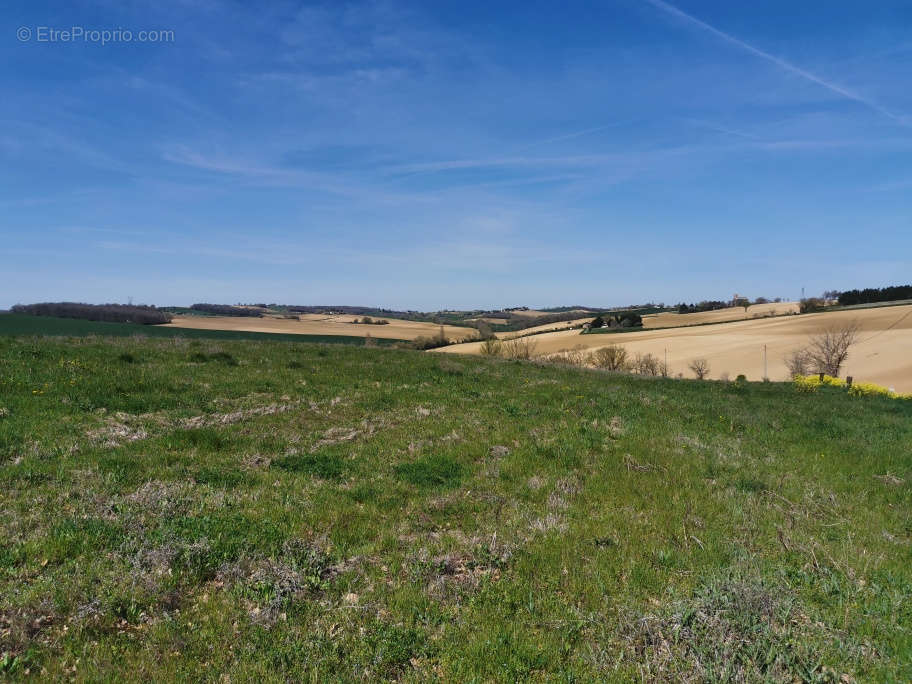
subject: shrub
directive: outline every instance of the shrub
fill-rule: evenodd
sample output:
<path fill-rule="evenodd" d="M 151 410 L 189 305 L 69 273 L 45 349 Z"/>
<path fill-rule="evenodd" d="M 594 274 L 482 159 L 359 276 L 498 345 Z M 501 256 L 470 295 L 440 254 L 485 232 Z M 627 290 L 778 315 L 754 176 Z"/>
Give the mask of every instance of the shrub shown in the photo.
<path fill-rule="evenodd" d="M 822 379 L 818 375 L 808 375 L 796 376 L 793 381 L 794 386 L 799 392 L 814 393 L 820 387 L 826 387 L 847 388 L 847 394 L 854 396 L 881 396 L 893 399 L 912 399 L 912 394 L 900 394 L 890 389 L 873 383 L 857 382 L 849 386 L 845 380 L 825 374 Z"/>
<path fill-rule="evenodd" d="M 637 353 L 632 364 L 633 371 L 641 375 L 656 376 L 663 374 L 663 364 L 659 359 L 650 353 L 642 354 Z"/>
<path fill-rule="evenodd" d="M 816 376 L 810 376 L 798 375 L 794 377 L 793 383 L 797 391 L 804 393 L 811 393 L 815 392 L 819 386 L 819 382 Z"/>
<path fill-rule="evenodd" d="M 582 345 L 578 345 L 572 349 L 561 351 L 558 359 L 571 365 L 580 366 L 585 366 L 589 365 L 592 354 Z"/>
<path fill-rule="evenodd" d="M 480 354 L 487 356 L 492 356 L 497 357 L 502 355 L 503 350 L 503 346 L 501 341 L 495 337 L 487 337 L 482 343 L 480 347 Z"/>
<path fill-rule="evenodd" d="M 705 379 L 709 373 L 710 367 L 708 361 L 704 358 L 700 358 L 692 360 L 688 367 L 695 375 L 696 379 L 701 380 Z"/>
<path fill-rule="evenodd" d="M 534 357 L 534 353 L 537 346 L 537 341 L 527 338 L 516 338 L 508 341 L 503 344 L 503 357 L 511 359 L 529 360 Z"/>
<path fill-rule="evenodd" d="M 424 336 L 420 336 L 414 339 L 412 342 L 413 347 L 420 350 L 424 350 L 437 348 L 449 345 L 449 340 L 445 337 L 442 326 L 441 327 L 440 331 L 437 335 L 430 337 Z"/>
<path fill-rule="evenodd" d="M 628 365 L 628 353 L 626 349 L 617 345 L 611 345 L 597 349 L 591 356 L 591 361 L 596 367 L 605 369 L 611 371 L 622 371 L 626 369 Z"/>
<path fill-rule="evenodd" d="M 857 339 L 858 326 L 856 321 L 843 326 L 831 328 L 811 338 L 807 352 L 817 371 L 825 373 L 837 378 L 841 367 L 848 355 L 849 348 Z"/>
<path fill-rule="evenodd" d="M 849 348 L 857 341 L 858 326 L 857 322 L 851 322 L 838 327 L 832 327 L 815 336 L 811 337 L 808 347 L 794 351 L 784 359 L 792 378 L 805 375 L 809 372 L 824 373 L 833 377 L 838 377 L 841 367 L 848 356 Z"/>
<path fill-rule="evenodd" d="M 854 396 L 884 396 L 893 398 L 899 396 L 887 388 L 871 383 L 853 383 L 853 385 L 849 388 L 848 393 Z"/>
<path fill-rule="evenodd" d="M 799 349 L 794 351 L 785 357 L 785 363 L 789 371 L 790 377 L 795 378 L 799 376 L 807 375 L 810 372 L 811 360 L 806 349 Z"/>
<path fill-rule="evenodd" d="M 825 303 L 822 299 L 816 298 L 805 298 L 807 299 L 802 299 L 799 305 L 799 310 L 802 314 L 822 311 L 824 309 Z"/>

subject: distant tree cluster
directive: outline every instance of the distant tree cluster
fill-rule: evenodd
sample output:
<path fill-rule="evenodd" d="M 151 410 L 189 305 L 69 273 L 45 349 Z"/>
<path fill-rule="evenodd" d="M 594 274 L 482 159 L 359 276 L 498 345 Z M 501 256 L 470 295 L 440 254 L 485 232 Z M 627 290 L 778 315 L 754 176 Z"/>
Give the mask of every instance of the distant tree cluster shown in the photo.
<path fill-rule="evenodd" d="M 13 313 L 41 316 L 46 316 L 108 322 L 131 323 L 150 325 L 169 323 L 172 318 L 169 313 L 157 309 L 153 306 L 110 304 L 103 304 L 99 305 L 69 302 L 48 302 L 26 305 L 16 305 L 11 309 Z"/>
<path fill-rule="evenodd" d="M 623 312 L 614 315 L 608 314 L 598 315 L 590 324 L 590 328 L 601 328 L 605 327 L 614 328 L 621 328 L 642 327 L 642 318 L 639 314 L 632 312 Z"/>
<path fill-rule="evenodd" d="M 799 304 L 799 309 L 800 313 L 813 313 L 823 311 L 826 303 L 823 299 L 813 297 L 811 298 L 806 298 L 801 300 Z"/>
<path fill-rule="evenodd" d="M 190 306 L 191 310 L 218 315 L 229 316 L 262 317 L 262 312 L 253 309 L 242 307 L 226 305 L 205 303 L 197 303 Z"/>
<path fill-rule="evenodd" d="M 411 341 L 414 349 L 425 350 L 437 348 L 449 345 L 451 343 L 445 334 L 444 327 L 441 325 L 438 333 L 433 336 L 420 336 Z"/>
<path fill-rule="evenodd" d="M 369 316 L 365 316 L 362 318 L 353 320 L 353 323 L 358 323 L 368 325 L 388 325 L 389 321 L 385 319 L 374 319 Z"/>
<path fill-rule="evenodd" d="M 893 286 L 881 288 L 868 288 L 861 290 L 856 289 L 843 292 L 838 295 L 838 303 L 843 306 L 868 303 L 872 303 L 912 299 L 912 285 L 907 285 L 903 286 Z"/>
<path fill-rule="evenodd" d="M 695 313 L 720 309 L 728 308 L 730 303 L 717 300 L 706 300 L 695 304 L 679 303 L 676 308 L 679 314 Z"/>

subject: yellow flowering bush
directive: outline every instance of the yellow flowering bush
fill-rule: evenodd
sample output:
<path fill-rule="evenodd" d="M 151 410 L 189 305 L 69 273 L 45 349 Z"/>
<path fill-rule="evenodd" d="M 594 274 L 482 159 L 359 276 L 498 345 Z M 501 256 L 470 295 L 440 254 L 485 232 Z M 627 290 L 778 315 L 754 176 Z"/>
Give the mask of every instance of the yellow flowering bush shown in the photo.
<path fill-rule="evenodd" d="M 794 387 L 801 392 L 816 392 L 819 387 L 823 386 L 848 388 L 848 393 L 853 396 L 883 396 L 895 399 L 901 399 L 912 400 L 912 394 L 901 394 L 882 386 L 865 382 L 856 382 L 849 386 L 845 380 L 824 374 L 822 381 L 819 375 L 799 375 L 794 378 Z"/>
<path fill-rule="evenodd" d="M 855 396 L 884 396 L 897 399 L 910 397 L 910 395 L 903 395 L 882 386 L 871 383 L 861 382 L 853 384 L 848 393 Z"/>
<path fill-rule="evenodd" d="M 796 389 L 800 392 L 804 392 L 811 393 L 816 391 L 820 384 L 818 376 L 808 376 L 796 375 L 793 382 Z"/>

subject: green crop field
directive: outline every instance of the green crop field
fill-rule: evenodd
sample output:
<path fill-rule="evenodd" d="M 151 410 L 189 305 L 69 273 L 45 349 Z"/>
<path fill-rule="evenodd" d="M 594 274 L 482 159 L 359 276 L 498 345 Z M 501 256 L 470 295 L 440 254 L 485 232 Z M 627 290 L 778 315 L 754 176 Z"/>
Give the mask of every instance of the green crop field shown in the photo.
<path fill-rule="evenodd" d="M 912 402 L 848 396 L 841 391 L 800 394 L 789 385 L 651 379 L 524 362 L 261 340 L 0 336 L 0 676 L 13 679 L 192 681 L 520 681 L 909 681 L 912 675 Z"/>
<path fill-rule="evenodd" d="M 91 321 L 77 319 L 15 314 L 0 314 L 0 335 L 29 336 L 67 336 L 78 337 L 91 335 L 102 336 L 135 336 L 198 339 L 233 340 L 264 340 L 318 343 L 334 343 L 364 345 L 365 338 L 361 336 L 333 335 L 308 335 L 252 332 L 231 330 L 211 330 L 164 327 L 156 325 L 145 325 Z M 372 338 L 372 343 L 381 346 L 391 346 L 404 340 Z"/>

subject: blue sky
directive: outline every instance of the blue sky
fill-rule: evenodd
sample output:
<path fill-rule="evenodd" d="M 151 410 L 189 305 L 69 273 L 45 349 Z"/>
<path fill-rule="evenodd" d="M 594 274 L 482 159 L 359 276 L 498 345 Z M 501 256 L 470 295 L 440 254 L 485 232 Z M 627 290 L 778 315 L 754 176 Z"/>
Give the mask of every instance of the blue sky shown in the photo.
<path fill-rule="evenodd" d="M 369 305 L 417 309 L 688 301 L 742 294 L 771 297 L 909 282 L 912 263 L 912 7 L 907 0 L 868 2 L 738 2 L 630 0 L 591 2 L 252 3 L 223 0 L 48 2 L 4 2 L 0 54 L 0 307 L 43 300 L 132 301 L 165 305 L 199 301 Z M 41 28 L 173 32 L 173 39 L 155 42 L 38 39 Z"/>

